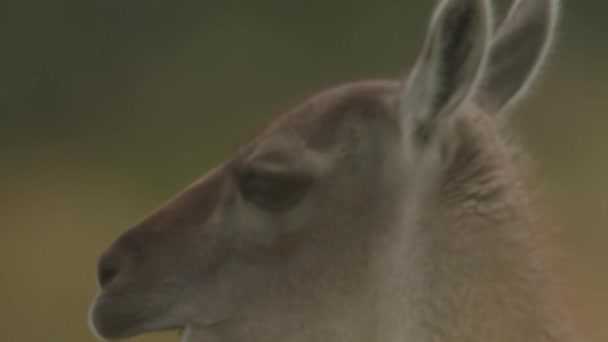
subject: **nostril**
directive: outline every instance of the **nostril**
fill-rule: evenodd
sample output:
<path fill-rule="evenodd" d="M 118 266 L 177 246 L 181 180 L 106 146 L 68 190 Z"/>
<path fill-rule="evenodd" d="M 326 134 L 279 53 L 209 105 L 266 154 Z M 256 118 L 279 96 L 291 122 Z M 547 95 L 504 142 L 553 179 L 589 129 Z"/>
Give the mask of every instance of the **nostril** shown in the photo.
<path fill-rule="evenodd" d="M 98 282 L 101 288 L 108 286 L 116 277 L 120 273 L 122 264 L 121 259 L 116 253 L 112 252 L 106 252 L 100 259 L 98 265 Z"/>
<path fill-rule="evenodd" d="M 103 288 L 113 280 L 119 272 L 119 268 L 105 268 L 107 269 L 100 268 L 98 274 L 98 278 L 99 286 Z"/>

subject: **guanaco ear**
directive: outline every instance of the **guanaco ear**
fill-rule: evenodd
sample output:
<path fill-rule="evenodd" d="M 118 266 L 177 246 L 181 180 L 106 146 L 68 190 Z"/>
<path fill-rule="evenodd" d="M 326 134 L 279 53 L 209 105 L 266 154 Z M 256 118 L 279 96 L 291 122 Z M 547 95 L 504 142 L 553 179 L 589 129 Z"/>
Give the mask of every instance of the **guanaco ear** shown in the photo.
<path fill-rule="evenodd" d="M 476 103 L 485 111 L 491 114 L 496 114 L 514 104 L 522 97 L 533 82 L 545 60 L 552 42 L 558 19 L 559 0 L 516 0 L 505 20 L 498 29 L 492 40 L 487 68 L 478 92 L 475 96 Z"/>
<path fill-rule="evenodd" d="M 487 0 L 442 0 L 433 15 L 425 43 L 411 74 L 403 90 L 400 109 L 404 118 L 409 121 L 413 120 L 416 136 L 424 140 L 428 139 L 439 122 L 451 116 L 470 96 L 474 91 L 484 68 L 488 53 L 489 41 L 491 34 L 491 15 L 490 6 Z"/>

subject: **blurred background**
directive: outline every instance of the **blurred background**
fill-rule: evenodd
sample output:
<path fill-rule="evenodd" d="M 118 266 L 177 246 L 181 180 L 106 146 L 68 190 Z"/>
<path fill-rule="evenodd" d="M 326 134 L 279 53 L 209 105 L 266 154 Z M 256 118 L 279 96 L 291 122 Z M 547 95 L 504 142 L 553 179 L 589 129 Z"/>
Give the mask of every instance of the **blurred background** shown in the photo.
<path fill-rule="evenodd" d="M 87 309 L 96 292 L 95 273 L 96 258 L 123 230 L 223 159 L 248 132 L 320 87 L 363 78 L 392 77 L 402 74 L 413 60 L 422 39 L 434 0 L 311 0 L 307 1 L 191 0 L 0 0 L 0 341 L 95 341 L 86 324 Z M 534 178 L 549 221 L 556 226 L 555 241 L 562 253 L 560 265 L 569 290 L 568 297 L 586 341 L 608 341 L 608 269 L 608 178 L 608 40 L 608 2 L 601 0 L 567 0 L 559 41 L 541 81 L 514 118 L 513 133 L 533 159 L 536 170 Z M 138 337 L 139 342 L 177 341 L 176 332 Z M 511 1 L 501 0 L 499 12 Z"/>

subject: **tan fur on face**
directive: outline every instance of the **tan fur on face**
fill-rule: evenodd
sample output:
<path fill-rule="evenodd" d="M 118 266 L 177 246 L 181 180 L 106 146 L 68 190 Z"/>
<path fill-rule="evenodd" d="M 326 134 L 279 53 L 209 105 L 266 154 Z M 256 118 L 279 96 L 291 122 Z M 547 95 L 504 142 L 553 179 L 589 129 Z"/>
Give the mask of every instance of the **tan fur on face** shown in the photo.
<path fill-rule="evenodd" d="M 331 341 L 336 342 L 432 341 L 441 342 L 482 341 L 504 342 L 521 341 L 563 342 L 572 340 L 568 319 L 558 304 L 527 195 L 512 159 L 512 149 L 501 136 L 496 118 L 503 106 L 522 94 L 544 59 L 555 22 L 556 0 L 516 1 L 514 10 L 494 37 L 489 0 L 442 0 L 433 15 L 427 39 L 409 79 L 400 81 L 363 81 L 336 87 L 318 94 L 284 114 L 207 175 L 122 235 L 99 260 L 100 293 L 92 309 L 93 328 L 106 338 L 123 338 L 153 330 L 184 329 L 183 342 Z M 521 47 L 525 53 L 506 56 L 496 53 L 506 47 Z M 501 79 L 508 88 L 492 83 Z"/>

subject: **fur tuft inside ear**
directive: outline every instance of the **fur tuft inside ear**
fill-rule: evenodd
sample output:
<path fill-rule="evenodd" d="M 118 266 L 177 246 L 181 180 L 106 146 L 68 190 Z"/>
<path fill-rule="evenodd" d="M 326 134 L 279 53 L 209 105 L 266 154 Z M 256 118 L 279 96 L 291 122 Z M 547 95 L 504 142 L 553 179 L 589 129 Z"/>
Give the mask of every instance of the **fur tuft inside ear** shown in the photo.
<path fill-rule="evenodd" d="M 429 140 L 439 122 L 448 119 L 472 94 L 480 78 L 486 62 L 491 28 L 491 10 L 487 0 L 444 0 L 438 6 L 434 13 L 429 29 L 426 41 L 410 77 L 405 86 L 401 100 L 401 111 L 405 120 L 412 120 L 418 137 L 423 140 Z"/>

